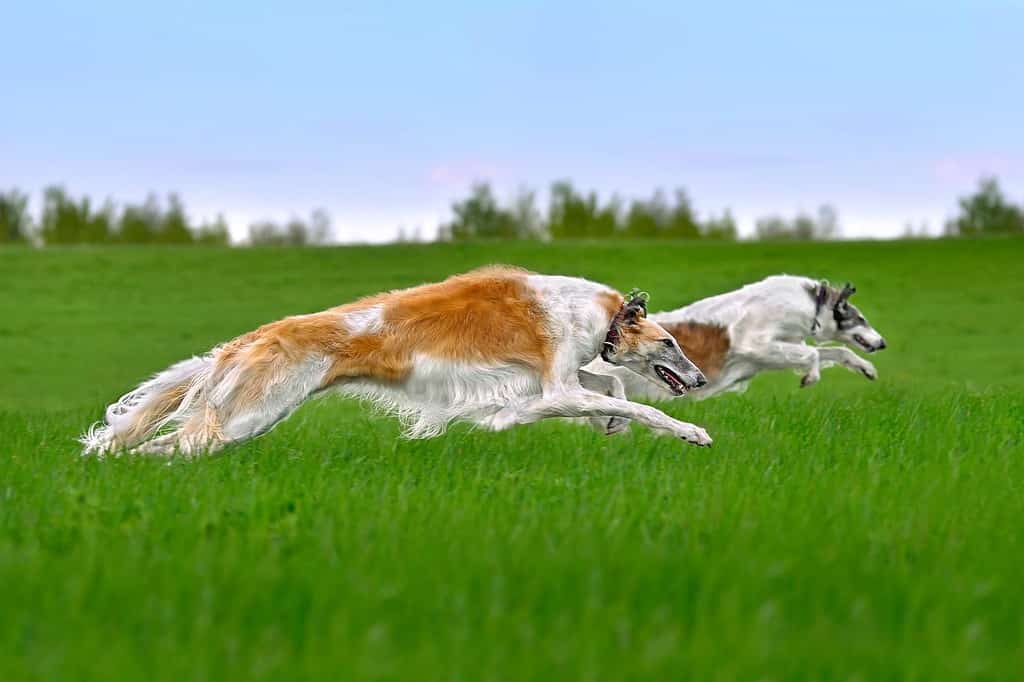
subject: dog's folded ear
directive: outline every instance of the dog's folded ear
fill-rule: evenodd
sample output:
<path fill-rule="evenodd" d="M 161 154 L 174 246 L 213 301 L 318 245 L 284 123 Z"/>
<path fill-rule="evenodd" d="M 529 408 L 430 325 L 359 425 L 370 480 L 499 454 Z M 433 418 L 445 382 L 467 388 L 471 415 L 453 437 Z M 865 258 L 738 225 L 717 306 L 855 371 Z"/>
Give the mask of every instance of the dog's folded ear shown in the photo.
<path fill-rule="evenodd" d="M 638 320 L 646 317 L 647 311 L 647 303 L 649 299 L 649 294 L 638 289 L 634 289 L 629 292 L 627 302 L 623 305 L 622 320 L 626 325 L 636 324 Z"/>
<path fill-rule="evenodd" d="M 635 325 L 641 319 L 646 318 L 646 307 L 643 302 L 637 303 L 635 299 L 624 306 L 622 319 L 624 324 L 629 325 Z"/>

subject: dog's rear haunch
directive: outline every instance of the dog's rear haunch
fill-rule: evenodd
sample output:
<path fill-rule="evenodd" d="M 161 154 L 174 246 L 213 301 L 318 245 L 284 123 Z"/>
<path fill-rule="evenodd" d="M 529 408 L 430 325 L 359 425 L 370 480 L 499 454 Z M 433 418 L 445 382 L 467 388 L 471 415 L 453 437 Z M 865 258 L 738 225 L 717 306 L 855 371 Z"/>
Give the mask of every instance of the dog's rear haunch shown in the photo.
<path fill-rule="evenodd" d="M 494 431 L 551 417 L 594 417 L 594 423 L 623 425 L 627 419 L 696 445 L 711 445 L 704 429 L 671 418 L 652 407 L 627 401 L 619 380 L 591 375 L 580 368 L 599 355 L 677 393 L 704 383 L 704 378 L 666 331 L 646 318 L 645 298 L 627 301 L 609 287 L 577 278 L 538 275 L 514 268 L 494 266 L 449 278 L 443 282 L 373 296 L 348 305 L 274 322 L 161 372 L 107 408 L 105 420 L 91 427 L 81 440 L 87 453 L 129 452 L 197 455 L 265 433 L 312 395 L 328 390 L 366 399 L 400 417 L 410 438 L 439 435 L 451 421 L 465 420 Z"/>

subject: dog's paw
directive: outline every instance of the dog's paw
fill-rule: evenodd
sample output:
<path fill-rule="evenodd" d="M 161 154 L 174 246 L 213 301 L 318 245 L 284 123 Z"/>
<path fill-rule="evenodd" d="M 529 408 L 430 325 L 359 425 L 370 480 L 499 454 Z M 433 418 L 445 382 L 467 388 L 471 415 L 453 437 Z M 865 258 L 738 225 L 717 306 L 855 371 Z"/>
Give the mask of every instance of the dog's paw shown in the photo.
<path fill-rule="evenodd" d="M 628 431 L 630 427 L 630 420 L 622 417 L 609 417 L 605 426 L 605 434 L 610 436 Z"/>
<path fill-rule="evenodd" d="M 711 447 L 713 441 L 705 429 L 694 425 L 687 424 L 679 430 L 678 436 L 683 440 L 691 444 L 701 447 Z"/>
<path fill-rule="evenodd" d="M 803 388 L 816 384 L 820 381 L 820 372 L 816 371 L 812 371 L 814 372 L 809 372 L 801 378 L 800 386 Z"/>
<path fill-rule="evenodd" d="M 876 369 L 873 364 L 867 361 L 863 361 L 863 364 L 857 368 L 860 373 L 868 379 L 874 381 L 879 377 Z"/>

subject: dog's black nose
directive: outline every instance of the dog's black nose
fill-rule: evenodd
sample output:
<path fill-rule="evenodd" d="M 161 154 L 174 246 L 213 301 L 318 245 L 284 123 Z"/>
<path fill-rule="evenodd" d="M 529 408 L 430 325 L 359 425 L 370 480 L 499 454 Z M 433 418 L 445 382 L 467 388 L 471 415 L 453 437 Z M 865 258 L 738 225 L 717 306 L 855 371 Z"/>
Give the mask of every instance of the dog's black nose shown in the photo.
<path fill-rule="evenodd" d="M 886 343 L 884 339 L 885 338 L 881 339 L 877 347 L 877 350 L 882 350 L 886 348 L 887 347 Z"/>
<path fill-rule="evenodd" d="M 703 374 L 698 374 L 696 378 L 695 387 L 699 388 L 707 384 L 707 380 Z"/>

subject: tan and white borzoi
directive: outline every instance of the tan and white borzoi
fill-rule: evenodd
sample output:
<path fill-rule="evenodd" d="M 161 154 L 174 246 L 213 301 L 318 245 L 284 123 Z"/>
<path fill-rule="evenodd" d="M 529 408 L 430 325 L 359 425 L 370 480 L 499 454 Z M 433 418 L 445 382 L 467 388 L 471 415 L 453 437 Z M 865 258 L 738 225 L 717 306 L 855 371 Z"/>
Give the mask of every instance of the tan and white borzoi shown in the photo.
<path fill-rule="evenodd" d="M 650 314 L 650 318 L 671 333 L 684 352 L 705 374 L 709 383 L 689 393 L 698 400 L 728 391 L 743 392 L 752 378 L 763 371 L 790 369 L 802 374 L 801 387 L 819 382 L 821 368 L 839 365 L 873 380 L 878 377 L 874 365 L 853 352 L 851 347 L 870 353 L 886 348 L 886 342 L 849 300 L 856 289 L 848 283 L 841 289 L 831 287 L 827 281 L 788 275 L 775 275 L 745 286 L 737 290 L 703 299 L 677 310 Z M 671 395 L 657 386 L 596 358 L 585 370 L 621 380 L 621 395 L 663 398 Z M 805 342 L 808 337 L 819 343 L 839 342 L 846 346 L 812 346 Z M 609 429 L 625 427 L 620 420 L 609 420 Z"/>
<path fill-rule="evenodd" d="M 623 367 L 678 394 L 706 380 L 665 330 L 647 318 L 643 298 L 628 301 L 609 287 L 578 278 L 540 275 L 508 267 L 492 266 L 423 286 L 380 294 L 318 313 L 284 318 L 219 346 L 206 355 L 182 361 L 161 372 L 107 408 L 105 421 L 95 424 L 81 439 L 87 453 L 130 452 L 191 455 L 212 452 L 267 432 L 310 396 L 328 390 L 369 400 L 402 418 L 409 437 L 428 437 L 440 434 L 451 421 L 464 420 L 495 431 L 552 417 L 589 417 L 598 423 L 635 422 L 696 445 L 709 446 L 712 441 L 703 428 L 675 420 L 655 408 L 618 398 L 617 382 L 580 370 L 600 353 L 612 365 Z"/>

